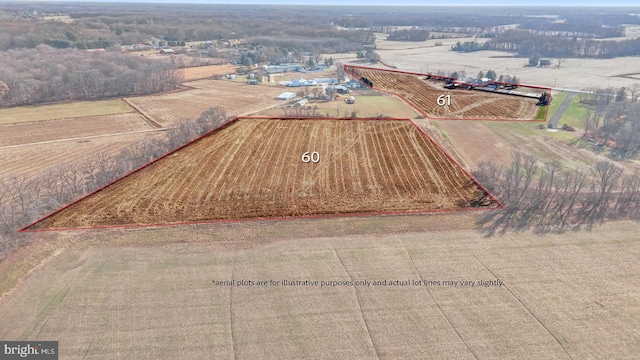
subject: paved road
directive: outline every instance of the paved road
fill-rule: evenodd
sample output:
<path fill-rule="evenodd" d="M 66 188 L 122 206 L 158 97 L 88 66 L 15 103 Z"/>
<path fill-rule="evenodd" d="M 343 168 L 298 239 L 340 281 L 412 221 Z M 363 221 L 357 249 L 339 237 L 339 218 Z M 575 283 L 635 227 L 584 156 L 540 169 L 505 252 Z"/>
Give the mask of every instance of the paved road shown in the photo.
<path fill-rule="evenodd" d="M 562 105 L 560 107 L 554 115 L 550 121 L 548 127 L 550 128 L 557 129 L 557 125 L 559 120 L 568 107 L 571 101 L 574 97 L 576 94 L 575 92 L 571 92 L 566 98 Z"/>

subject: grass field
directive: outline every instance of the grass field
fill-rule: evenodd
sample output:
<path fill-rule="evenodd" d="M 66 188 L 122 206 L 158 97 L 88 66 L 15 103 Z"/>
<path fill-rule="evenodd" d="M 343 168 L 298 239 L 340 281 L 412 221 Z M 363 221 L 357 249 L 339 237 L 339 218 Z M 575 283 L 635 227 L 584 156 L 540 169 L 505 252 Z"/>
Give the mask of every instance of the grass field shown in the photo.
<path fill-rule="evenodd" d="M 118 135 L 109 135 L 95 138 L 34 144 L 24 146 L 5 148 L 0 149 L 0 182 L 5 182 L 13 178 L 32 178 L 49 173 L 55 173 L 58 169 L 66 167 L 76 167 L 85 159 L 102 153 L 111 156 L 118 154 L 124 147 L 138 143 L 142 141 L 151 139 L 157 136 L 161 136 L 162 132 L 143 132 Z"/>
<path fill-rule="evenodd" d="M 559 126 L 566 124 L 580 130 L 584 130 L 585 125 L 584 121 L 586 116 L 588 112 L 588 107 L 580 103 L 581 97 L 580 95 L 576 95 L 571 101 L 569 106 L 560 119 Z"/>
<path fill-rule="evenodd" d="M 203 111 L 215 106 L 222 108 L 230 115 L 248 115 L 283 102 L 276 100 L 276 96 L 285 91 L 283 88 L 272 86 L 249 85 L 227 80 L 201 80 L 185 83 L 193 89 L 166 94 L 126 98 L 149 118 L 161 125 L 167 127 L 175 126 L 181 120 L 197 119 Z"/>
<path fill-rule="evenodd" d="M 83 101 L 49 105 L 19 107 L 0 109 L 0 125 L 4 124 L 69 118 L 116 114 L 125 113 L 133 110 L 119 99 L 114 100 Z"/>
<path fill-rule="evenodd" d="M 97 116 L 72 118 L 33 122 L 28 122 L 0 125 L 0 132 L 2 135 L 0 138 L 0 148 L 7 146 L 38 143 L 43 142 L 70 139 L 77 139 L 85 137 L 105 136 L 110 134 L 114 134 L 154 129 L 137 113 L 127 113 Z"/>
<path fill-rule="evenodd" d="M 350 117 L 353 112 L 357 113 L 357 117 L 372 117 L 381 116 L 397 118 L 414 118 L 419 115 L 415 110 L 399 99 L 395 97 L 386 95 L 380 96 L 359 96 L 359 92 L 355 92 L 344 96 L 339 99 L 325 103 L 313 104 L 318 106 L 318 113 L 324 115 L 328 113 L 329 116 Z M 356 104 L 346 104 L 343 99 L 352 94 L 356 99 Z"/>
<path fill-rule="evenodd" d="M 368 118 L 380 116 L 398 118 L 414 118 L 419 115 L 416 111 L 397 97 L 389 95 L 360 95 L 363 93 L 358 91 L 341 97 L 340 99 L 324 102 L 311 101 L 305 106 L 310 107 L 317 107 L 317 113 L 322 116 L 329 117 L 352 117 L 353 113 L 358 117 Z M 285 110 L 279 107 L 275 107 L 259 113 L 260 115 L 279 116 L 285 115 Z M 346 104 L 343 99 L 352 95 L 356 98 L 356 104 Z"/>
<path fill-rule="evenodd" d="M 214 76 L 218 76 L 230 74 L 235 74 L 237 66 L 233 65 L 210 65 L 206 66 L 201 66 L 184 68 L 180 70 L 182 74 L 185 81 L 191 81 L 209 78 Z"/>
<path fill-rule="evenodd" d="M 150 224 L 162 224 L 255 218 L 361 213 L 433 211 L 499 206 L 494 200 L 408 120 L 322 120 L 318 119 L 292 120 L 241 118 L 164 158 L 39 222 L 28 229 L 66 228 Z M 318 159 L 305 162 L 302 154 L 315 151 Z"/>
<path fill-rule="evenodd" d="M 372 359 L 423 358 L 470 359 L 537 358 L 544 359 L 591 358 L 630 359 L 640 352 L 640 311 L 637 260 L 640 255 L 639 224 L 629 222 L 609 224 L 586 233 L 540 236 L 528 232 L 487 239 L 470 230 L 456 230 L 457 215 L 425 215 L 405 217 L 334 219 L 248 224 L 229 224 L 137 231 L 64 233 L 48 243 L 73 243 L 26 279 L 16 291 L 0 303 L 0 339 L 54 339 L 60 342 L 61 359 L 139 358 L 144 359 L 211 358 L 255 359 L 260 358 Z M 282 281 L 341 281 L 347 285 L 282 286 Z M 387 285 L 351 285 L 350 281 L 387 281 Z M 475 286 L 443 285 L 443 281 L 473 281 Z M 479 286 L 479 281 L 502 281 L 502 285 Z M 234 280 L 234 287 L 213 282 Z M 252 281 L 253 285 L 238 286 L 239 280 Z M 427 229 L 445 223 L 444 231 Z"/>

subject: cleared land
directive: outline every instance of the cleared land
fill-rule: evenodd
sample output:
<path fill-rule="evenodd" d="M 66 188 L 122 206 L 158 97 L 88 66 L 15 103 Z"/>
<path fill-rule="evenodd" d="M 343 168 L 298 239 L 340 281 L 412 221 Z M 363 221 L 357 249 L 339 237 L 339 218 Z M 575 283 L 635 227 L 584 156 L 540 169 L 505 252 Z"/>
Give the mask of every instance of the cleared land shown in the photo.
<path fill-rule="evenodd" d="M 191 81 L 209 78 L 214 76 L 218 76 L 230 74 L 235 74 L 238 66 L 234 65 L 209 65 L 207 66 L 200 66 L 194 67 L 184 68 L 179 71 L 181 71 L 185 81 Z"/>
<path fill-rule="evenodd" d="M 384 62 L 401 69 L 423 73 L 428 72 L 435 73 L 440 70 L 449 74 L 455 71 L 464 71 L 470 75 L 474 75 L 481 71 L 493 70 L 498 74 L 516 76 L 524 83 L 536 84 L 542 86 L 581 90 L 590 88 L 611 86 L 628 88 L 639 82 L 637 79 L 627 79 L 616 77 L 622 74 L 637 73 L 640 66 L 640 57 L 622 57 L 611 59 L 563 59 L 561 66 L 557 69 L 558 59 L 552 59 L 552 66 L 544 68 L 526 67 L 528 59 L 515 57 L 513 53 L 496 51 L 482 51 L 467 53 L 460 53 L 449 50 L 456 42 L 475 41 L 482 43 L 491 39 L 485 38 L 461 38 L 428 40 L 423 42 L 410 42 L 386 41 L 383 33 L 376 41 L 376 51 L 381 57 Z M 435 43 L 443 43 L 437 47 Z"/>
<path fill-rule="evenodd" d="M 300 216 L 353 213 L 429 211 L 498 206 L 496 202 L 409 120 L 384 120 L 258 119 L 246 118 L 237 120 L 86 198 L 33 225 L 28 229 L 72 228 L 142 224 L 163 224 L 250 218 Z M 302 153 L 318 152 L 319 162 L 302 163 Z"/>
<path fill-rule="evenodd" d="M 206 109 L 216 106 L 223 108 L 229 114 L 240 115 L 247 115 L 281 103 L 283 101 L 276 100 L 276 96 L 287 90 L 283 88 L 270 86 L 252 85 L 225 80 L 201 80 L 184 84 L 194 89 L 192 89 L 164 94 L 139 97 L 126 98 L 150 119 L 165 127 L 175 126 L 180 120 L 195 119 Z"/>
<path fill-rule="evenodd" d="M 51 105 L 29 106 L 0 109 L 0 124 L 16 123 L 71 118 L 95 116 L 102 115 L 119 114 L 134 111 L 121 100 L 87 101 L 71 102 Z"/>
<path fill-rule="evenodd" d="M 353 67 L 347 65 L 344 70 L 350 73 L 358 79 L 364 77 L 372 82 L 374 88 L 395 94 L 403 99 L 427 117 L 434 119 L 468 119 L 491 120 L 535 120 L 539 110 L 535 99 L 485 92 L 477 90 L 448 90 L 443 87 L 443 82 L 431 80 L 425 80 L 420 76 L 412 74 L 388 71 L 380 69 Z M 450 96 L 450 103 L 443 106 L 438 105 L 438 97 L 443 96 Z M 520 91 L 541 93 L 541 90 L 519 87 Z"/>
<path fill-rule="evenodd" d="M 228 224 L 129 231 L 65 233 L 46 244 L 68 242 L 72 247 L 53 257 L 0 304 L 0 339 L 57 339 L 65 359 L 115 359 L 120 358 L 165 359 L 234 358 L 396 359 L 421 358 L 460 359 L 582 359 L 586 358 L 633 359 L 640 351 L 640 279 L 637 260 L 640 256 L 639 224 L 629 222 L 608 224 L 591 232 L 541 236 L 524 232 L 487 239 L 470 230 L 453 230 L 460 221 L 436 214 L 404 217 L 297 220 L 282 222 Z M 386 280 L 419 281 L 502 280 L 503 286 L 326 286 L 215 286 L 213 280 L 283 281 L 315 281 Z M 423 230 L 444 222 L 446 231 Z M 405 233 L 393 232 L 392 228 L 403 228 Z"/>
<path fill-rule="evenodd" d="M 124 113 L 111 115 L 72 118 L 34 122 L 28 122 L 13 124 L 0 125 L 0 148 L 8 146 L 37 143 L 41 142 L 95 136 L 153 129 L 138 113 Z"/>
<path fill-rule="evenodd" d="M 163 133 L 159 132 L 143 132 L 139 133 L 122 134 L 86 139 L 34 144 L 26 146 L 4 148 L 0 149 L 0 182 L 16 177 L 23 177 L 32 178 L 39 175 L 54 172 L 60 167 L 74 167 L 81 163 L 86 158 L 102 153 L 112 156 L 117 154 L 125 147 L 139 142 L 144 139 L 149 139 Z"/>

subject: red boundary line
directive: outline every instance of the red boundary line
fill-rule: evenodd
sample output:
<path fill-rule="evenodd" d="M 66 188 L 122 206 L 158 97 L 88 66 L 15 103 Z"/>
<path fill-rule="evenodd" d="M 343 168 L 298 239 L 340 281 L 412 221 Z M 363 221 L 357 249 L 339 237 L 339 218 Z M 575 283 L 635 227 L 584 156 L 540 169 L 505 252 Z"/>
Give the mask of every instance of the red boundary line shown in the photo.
<path fill-rule="evenodd" d="M 456 80 L 453 78 L 444 76 L 405 71 L 390 69 L 368 67 L 356 65 L 351 65 L 345 64 L 342 69 L 357 81 L 364 85 L 364 86 L 396 96 L 420 114 L 430 120 L 436 121 L 441 120 L 449 121 L 453 120 L 472 121 L 492 121 L 517 122 L 546 123 L 548 116 L 549 105 L 546 106 L 545 115 L 544 119 L 540 120 L 520 119 L 498 119 L 476 118 L 469 117 L 459 118 L 437 118 L 431 117 L 410 103 L 402 96 L 391 91 L 381 89 L 362 83 L 359 77 L 347 69 L 347 67 L 369 70 L 399 73 L 420 76 L 430 76 L 436 78 Z M 503 84 L 516 85 L 520 87 L 525 87 L 548 90 L 550 94 L 553 89 L 535 85 L 509 83 L 503 82 L 495 82 Z"/>
<path fill-rule="evenodd" d="M 443 153 L 456 165 L 478 186 L 484 191 L 488 194 L 488 196 L 498 204 L 500 209 L 505 209 L 504 205 L 497 199 L 483 186 L 456 160 L 427 134 L 420 126 L 410 119 L 409 121 L 425 136 Z M 483 209 L 482 207 L 478 209 Z"/>
<path fill-rule="evenodd" d="M 170 226 L 244 222 L 289 220 L 300 219 L 326 219 L 344 217 L 360 217 L 392 215 L 411 215 L 435 213 L 450 213 L 467 211 L 503 209 L 504 205 L 499 201 L 466 170 L 411 119 L 395 118 L 338 118 L 302 117 L 242 116 L 233 119 L 148 163 L 99 188 L 60 208 L 22 228 L 18 232 L 74 231 L 79 230 L 106 229 L 152 227 L 165 227 Z M 84 227 L 33 229 L 29 228 L 66 209 L 88 197 L 93 195 L 137 172 L 198 141 L 240 119 L 265 119 L 290 121 L 297 120 L 323 120 L 340 121 L 344 120 L 363 121 L 379 120 L 384 121 L 408 121 L 433 144 L 442 152 L 479 187 L 494 201 L 498 204 L 497 208 L 484 207 L 449 209 L 379 212 L 325 214 L 290 216 L 245 218 L 237 219 L 225 219 L 168 223 L 144 224 L 103 225 Z"/>
<path fill-rule="evenodd" d="M 187 146 L 200 140 L 205 137 L 222 128 L 238 120 L 239 116 L 198 137 L 179 147 L 166 153 L 158 158 L 151 161 L 131 171 L 111 182 L 85 195 L 58 209 L 20 229 L 18 232 L 34 231 L 32 230 L 26 230 L 30 227 L 54 215 L 79 202 L 86 198 L 95 194 L 101 191 L 119 181 L 153 164 Z"/>

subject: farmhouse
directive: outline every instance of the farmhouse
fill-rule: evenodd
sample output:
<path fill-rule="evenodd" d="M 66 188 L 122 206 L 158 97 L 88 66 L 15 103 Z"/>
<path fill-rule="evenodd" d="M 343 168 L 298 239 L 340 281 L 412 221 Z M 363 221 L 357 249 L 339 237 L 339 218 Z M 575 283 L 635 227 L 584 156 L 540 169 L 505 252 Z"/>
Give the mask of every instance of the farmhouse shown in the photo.
<path fill-rule="evenodd" d="M 346 94 L 350 92 L 349 88 L 343 85 L 331 85 L 326 87 L 325 91 L 328 90 L 334 90 L 339 94 Z"/>
<path fill-rule="evenodd" d="M 176 51 L 173 49 L 161 49 L 160 52 L 160 54 L 170 55 L 172 54 L 176 54 Z"/>

